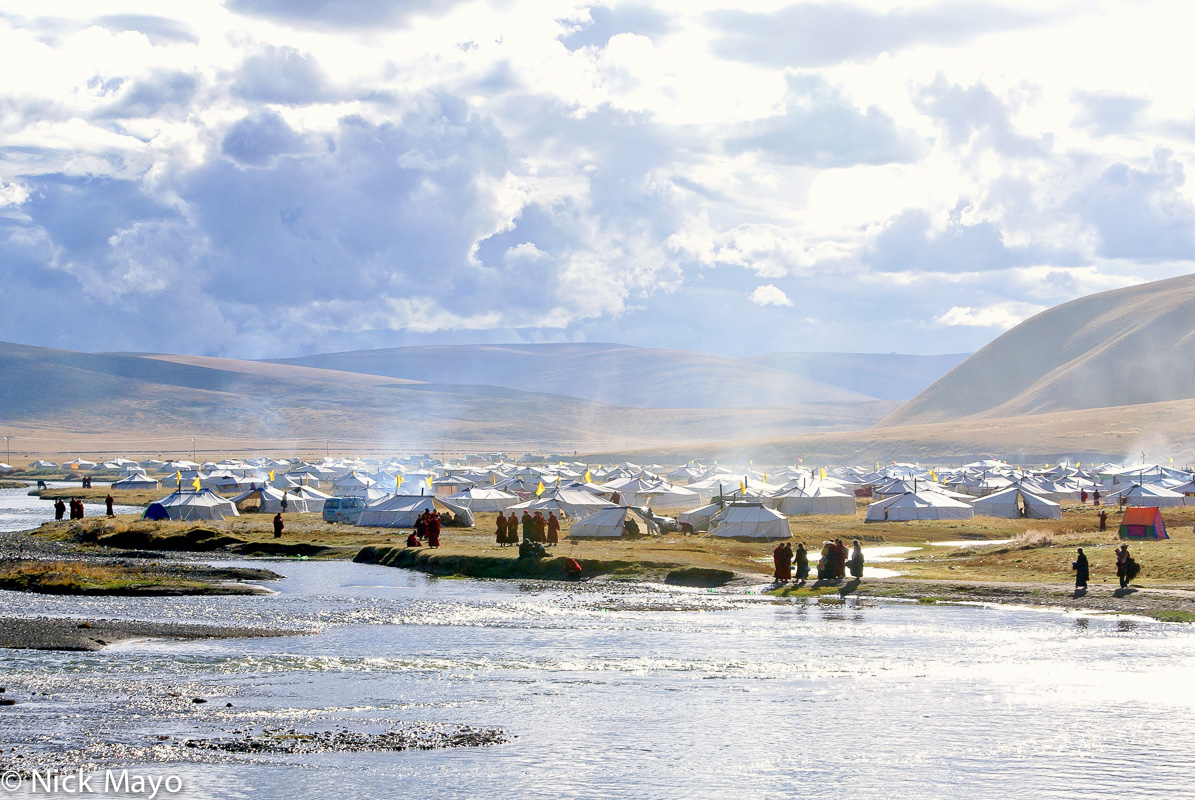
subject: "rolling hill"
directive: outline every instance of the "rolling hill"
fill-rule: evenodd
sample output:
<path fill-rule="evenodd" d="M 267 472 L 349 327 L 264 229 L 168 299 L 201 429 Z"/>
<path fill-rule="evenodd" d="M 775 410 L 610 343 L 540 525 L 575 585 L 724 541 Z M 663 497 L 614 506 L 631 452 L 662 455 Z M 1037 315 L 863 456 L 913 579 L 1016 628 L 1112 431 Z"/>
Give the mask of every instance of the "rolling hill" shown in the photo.
<path fill-rule="evenodd" d="M 1125 407 L 1195 398 L 1195 374 L 1190 355 L 1195 343 L 1195 274 L 1086 296 L 1045 311 L 1014 327 L 959 365 L 880 423 L 883 428 L 958 420 L 972 417 L 988 419 L 1006 418 L 1074 410 Z"/>
<path fill-rule="evenodd" d="M 912 398 L 966 359 L 969 354 L 925 355 L 854 353 L 819 353 L 785 352 L 751 357 L 748 361 L 879 399 L 904 402 Z"/>
<path fill-rule="evenodd" d="M 324 438 L 340 449 L 404 452 L 437 449 L 444 441 L 465 449 L 577 450 L 675 441 L 690 442 L 869 426 L 893 409 L 893 404 L 876 401 L 830 404 L 787 404 L 751 409 L 640 409 L 500 386 L 426 383 L 407 379 L 289 365 L 190 356 L 90 353 L 0 343 L 0 426 L 39 451 L 77 448 L 81 442 L 105 442 L 101 449 L 153 452 L 189 450 L 191 437 L 233 443 L 257 442 L 256 448 L 283 451 L 324 449 Z"/>
<path fill-rule="evenodd" d="M 604 403 L 641 408 L 751 408 L 793 403 L 854 403 L 875 401 L 873 397 L 792 372 L 736 359 L 688 351 L 644 348 L 598 343 L 408 347 L 324 354 L 273 361 L 278 363 L 420 380 L 443 384 L 488 385 L 568 396 Z"/>

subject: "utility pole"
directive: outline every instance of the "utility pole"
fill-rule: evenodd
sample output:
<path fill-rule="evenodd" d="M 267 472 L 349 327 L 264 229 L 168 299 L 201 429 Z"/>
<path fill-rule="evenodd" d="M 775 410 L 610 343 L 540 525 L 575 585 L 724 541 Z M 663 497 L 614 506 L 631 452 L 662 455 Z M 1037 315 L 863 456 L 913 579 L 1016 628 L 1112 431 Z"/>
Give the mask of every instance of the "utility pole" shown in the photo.
<path fill-rule="evenodd" d="M 194 437 L 191 438 L 192 444 L 192 456 L 193 456 L 192 460 L 197 463 L 196 452 L 196 441 Z"/>
<path fill-rule="evenodd" d="M 7 435 L 3 437 L 6 442 L 6 459 L 5 463 L 9 464 L 11 467 L 11 455 L 10 440 L 10 436 Z"/>

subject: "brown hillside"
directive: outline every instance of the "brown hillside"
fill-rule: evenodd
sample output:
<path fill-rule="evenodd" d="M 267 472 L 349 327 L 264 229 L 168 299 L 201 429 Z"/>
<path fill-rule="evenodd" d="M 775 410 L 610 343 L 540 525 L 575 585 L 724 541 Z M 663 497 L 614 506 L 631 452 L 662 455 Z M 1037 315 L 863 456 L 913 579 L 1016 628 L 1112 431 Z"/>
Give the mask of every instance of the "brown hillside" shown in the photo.
<path fill-rule="evenodd" d="M 967 417 L 1002 418 L 1069 410 L 1116 407 L 1195 398 L 1195 366 L 1190 355 L 1195 342 L 1195 274 L 1083 297 L 1046 311 L 1018 325 L 982 349 L 880 423 L 882 427 L 941 422 Z"/>

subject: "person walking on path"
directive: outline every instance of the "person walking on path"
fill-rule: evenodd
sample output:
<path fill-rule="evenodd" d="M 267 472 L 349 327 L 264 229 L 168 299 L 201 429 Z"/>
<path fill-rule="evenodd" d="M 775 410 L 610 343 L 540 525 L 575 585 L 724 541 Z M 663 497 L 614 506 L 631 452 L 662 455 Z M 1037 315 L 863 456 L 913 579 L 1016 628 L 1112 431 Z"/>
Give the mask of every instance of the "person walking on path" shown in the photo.
<path fill-rule="evenodd" d="M 274 538 L 281 538 L 283 529 L 285 527 L 281 511 L 273 517 L 273 526 Z"/>
<path fill-rule="evenodd" d="M 859 540 L 854 540 L 849 561 L 850 572 L 852 577 L 856 579 L 861 579 L 863 575 L 864 559 Z"/>
<path fill-rule="evenodd" d="M 774 567 L 774 577 L 777 582 L 783 583 L 791 580 L 791 551 L 789 551 L 785 543 L 781 543 L 775 546 L 773 553 Z"/>
<path fill-rule="evenodd" d="M 441 528 L 441 520 L 439 514 L 432 512 L 428 512 L 427 534 L 428 544 L 430 548 L 440 548 L 440 543 L 439 539 Z"/>
<path fill-rule="evenodd" d="M 114 517 L 114 499 L 110 493 L 105 497 L 106 516 L 110 517 Z"/>
<path fill-rule="evenodd" d="M 1072 563 L 1072 568 L 1075 572 L 1075 586 L 1076 590 L 1086 591 L 1088 586 L 1089 576 L 1089 565 L 1088 560 L 1082 548 L 1078 548 L 1076 560 Z"/>
<path fill-rule="evenodd" d="M 66 506 L 60 497 L 54 502 L 55 516 L 55 520 L 60 521 L 64 519 L 66 512 Z"/>
<path fill-rule="evenodd" d="M 807 580 L 809 573 L 809 566 L 808 553 L 803 543 L 798 543 L 794 558 L 796 569 L 796 577 L 799 582 L 803 582 Z"/>
<path fill-rule="evenodd" d="M 1130 560 L 1127 543 L 1120 546 L 1116 551 L 1116 570 L 1119 581 L 1120 588 L 1126 588 L 1129 582 L 1128 573 L 1128 563 Z"/>
<path fill-rule="evenodd" d="M 281 513 L 286 513 L 288 506 L 288 492 L 284 492 L 284 493 L 280 501 L 280 505 Z"/>
<path fill-rule="evenodd" d="M 1099 523 L 1099 531 L 1103 532 L 1107 530 L 1107 521 L 1108 515 L 1106 510 L 1102 509 L 1098 515 Z"/>

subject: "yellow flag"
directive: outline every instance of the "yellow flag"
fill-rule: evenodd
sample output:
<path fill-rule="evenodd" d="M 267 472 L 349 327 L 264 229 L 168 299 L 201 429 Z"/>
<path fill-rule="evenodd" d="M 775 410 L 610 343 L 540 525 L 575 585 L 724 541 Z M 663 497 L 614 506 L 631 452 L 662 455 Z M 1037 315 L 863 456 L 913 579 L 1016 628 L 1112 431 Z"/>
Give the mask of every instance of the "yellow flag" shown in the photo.
<path fill-rule="evenodd" d="M 763 482 L 766 483 L 768 482 L 768 476 L 766 472 L 765 472 L 763 476 Z"/>
<path fill-rule="evenodd" d="M 561 479 L 558 475 L 555 482 L 555 487 L 559 487 Z"/>
<path fill-rule="evenodd" d="M 491 472 L 491 481 L 492 485 L 496 485 L 496 473 Z"/>
<path fill-rule="evenodd" d="M 198 477 L 196 477 L 192 484 L 196 492 L 201 491 L 201 486 L 200 481 Z"/>
<path fill-rule="evenodd" d="M 587 469 L 583 476 L 585 483 L 590 483 L 592 480 L 592 476 L 591 471 Z"/>
<path fill-rule="evenodd" d="M 932 481 L 934 482 L 938 482 L 938 478 L 934 470 L 930 470 L 930 476 Z"/>
<path fill-rule="evenodd" d="M 819 473 L 821 481 L 826 479 L 826 473 L 824 468 L 819 468 Z"/>
<path fill-rule="evenodd" d="M 739 483 L 740 491 L 744 493 L 746 491 L 744 482 L 740 481 Z"/>
<path fill-rule="evenodd" d="M 433 484 L 433 476 L 429 475 L 426 480 L 427 483 L 430 488 Z"/>
<path fill-rule="evenodd" d="M 275 472 L 274 470 L 270 470 L 268 474 L 268 478 L 270 482 L 272 482 L 276 479 L 275 476 Z"/>
<path fill-rule="evenodd" d="M 396 489 L 400 487 L 403 483 L 404 479 L 402 475 L 396 475 Z"/>
<path fill-rule="evenodd" d="M 541 480 L 540 480 L 536 489 L 535 494 L 537 497 L 542 495 L 545 492 L 546 488 Z"/>
<path fill-rule="evenodd" d="M 1076 468 L 1081 468 L 1081 462 L 1076 462 Z"/>
<path fill-rule="evenodd" d="M 181 482 L 182 478 L 181 475 L 181 471 L 176 471 L 176 487 L 181 488 Z"/>

